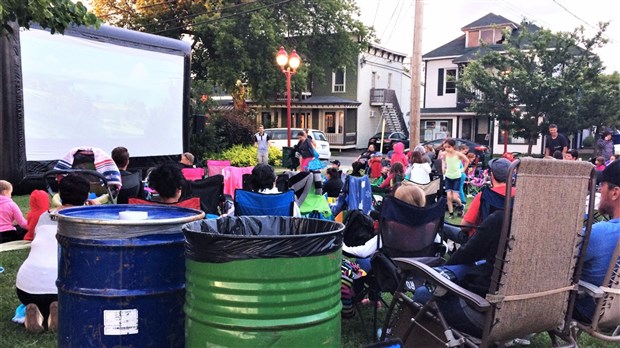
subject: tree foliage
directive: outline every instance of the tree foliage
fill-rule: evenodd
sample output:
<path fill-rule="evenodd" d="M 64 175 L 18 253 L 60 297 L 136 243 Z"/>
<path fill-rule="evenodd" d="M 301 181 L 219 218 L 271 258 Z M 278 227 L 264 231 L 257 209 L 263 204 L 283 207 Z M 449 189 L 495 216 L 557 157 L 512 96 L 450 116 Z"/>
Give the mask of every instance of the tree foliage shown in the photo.
<path fill-rule="evenodd" d="M 186 0 L 171 1 L 153 0 L 92 0 L 93 11 L 104 20 L 114 25 L 177 38 L 186 37 L 191 39 L 193 51 L 192 70 L 195 79 L 208 81 L 232 92 L 240 81 L 246 88 L 249 98 L 265 104 L 275 98 L 275 91 L 284 90 L 285 80 L 275 63 L 275 55 L 281 45 L 290 51 L 295 48 L 302 59 L 302 66 L 293 77 L 292 86 L 293 90 L 305 90 L 311 77 L 321 78 L 327 73 L 326 68 L 354 64 L 357 55 L 372 37 L 372 32 L 356 19 L 359 10 L 354 0 L 208 0 L 204 1 Z"/>
<path fill-rule="evenodd" d="M 19 0 L 2 0 L 0 3 L 0 36 L 12 32 L 11 22 L 17 22 L 20 27 L 29 28 L 31 23 L 35 22 L 45 29 L 50 29 L 52 34 L 56 32 L 63 33 L 66 28 L 71 24 L 82 25 L 93 25 L 98 26 L 100 23 L 94 14 L 88 11 L 86 7 L 80 1 L 76 2 L 69 0 L 33 0 L 29 1 Z"/>
<path fill-rule="evenodd" d="M 606 116 L 610 110 L 612 93 L 601 93 L 605 79 L 601 74 L 604 69 L 594 50 L 602 46 L 607 42 L 603 36 L 608 24 L 601 23 L 597 32 L 593 37 L 586 37 L 582 27 L 570 32 L 562 32 L 556 33 L 536 27 L 524 20 L 521 24 L 522 30 L 516 38 L 505 32 L 506 39 L 500 50 L 487 46 L 477 60 L 468 64 L 458 82 L 459 92 L 472 101 L 470 109 L 480 115 L 490 115 L 499 121 L 500 129 L 510 131 L 516 136 L 527 139 L 529 146 L 528 153 L 541 132 L 545 131 L 549 123 L 556 123 L 563 132 L 570 133 L 589 127 Z"/>

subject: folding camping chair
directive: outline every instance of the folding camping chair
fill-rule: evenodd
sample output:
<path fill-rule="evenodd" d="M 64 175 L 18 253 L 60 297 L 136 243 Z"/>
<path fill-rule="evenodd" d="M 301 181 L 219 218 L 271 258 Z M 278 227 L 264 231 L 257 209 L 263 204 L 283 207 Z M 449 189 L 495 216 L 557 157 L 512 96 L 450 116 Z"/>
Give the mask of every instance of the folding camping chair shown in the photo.
<path fill-rule="evenodd" d="M 166 203 L 148 200 L 143 199 L 139 198 L 128 198 L 128 204 L 156 205 L 161 205 L 181 207 L 194 209 L 199 210 L 201 209 L 200 203 L 200 199 L 197 197 L 193 197 L 186 199 L 173 203 Z"/>
<path fill-rule="evenodd" d="M 48 174 L 55 171 L 57 181 L 64 175 L 73 172 L 79 171 L 79 173 L 89 180 L 91 187 L 90 191 L 97 195 L 100 202 L 108 202 L 108 198 L 112 203 L 116 203 L 118 193 L 119 189 L 122 185 L 120 171 L 108 153 L 99 148 L 91 147 L 76 147 L 68 151 L 55 165 L 52 171 L 48 171 L 44 176 L 48 192 L 54 196 L 53 189 L 56 185 L 50 182 Z M 52 204 L 57 204 L 58 200 L 53 196 Z M 102 195 L 107 194 L 107 196 Z"/>
<path fill-rule="evenodd" d="M 144 185 L 142 181 L 142 171 L 131 172 L 123 171 L 121 174 L 122 187 L 118 193 L 117 199 L 117 203 L 122 204 L 127 204 L 130 197 L 137 198 L 142 198 L 144 195 Z"/>
<path fill-rule="evenodd" d="M 210 176 L 222 174 L 223 169 L 230 166 L 231 164 L 230 160 L 207 160 L 207 172 L 208 176 Z"/>
<path fill-rule="evenodd" d="M 446 346 L 487 346 L 504 343 L 531 333 L 554 331 L 553 337 L 560 337 L 570 346 L 576 345 L 569 332 L 569 325 L 582 262 L 579 257 L 579 248 L 587 244 L 592 221 L 591 217 L 583 230 L 583 217 L 588 189 L 590 193 L 590 217 L 595 183 L 594 167 L 588 162 L 558 161 L 526 158 L 512 163 L 510 167 L 510 176 L 518 169 L 519 192 L 514 199 L 514 207 L 510 198 L 511 180 L 507 185 L 503 220 L 489 291 L 484 298 L 452 282 L 427 265 L 407 258 L 394 258 L 395 262 L 406 277 L 410 275 L 424 278 L 433 298 L 423 305 L 413 302 L 403 280 L 394 295 L 383 329 L 383 337 L 398 336 L 408 346 L 412 346 L 426 338 Z M 482 334 L 478 337 L 458 330 L 449 324 L 449 313 L 442 313 L 437 304 L 437 299 L 450 293 L 483 317 Z M 393 321 L 394 313 L 391 307 L 404 306 L 414 318 L 400 316 L 401 326 Z M 572 187 L 566 191 L 558 187 Z"/>
<path fill-rule="evenodd" d="M 573 327 L 573 335 L 576 340 L 584 332 L 595 338 L 603 341 L 620 343 L 620 241 L 618 241 L 613 254 L 611 258 L 608 270 L 601 286 L 596 286 L 590 283 L 583 281 L 579 281 L 579 291 L 581 296 L 587 296 L 591 297 L 595 304 L 595 310 L 590 323 L 583 322 L 576 320 Z"/>
<path fill-rule="evenodd" d="M 346 210 L 353 210 L 358 209 L 362 210 L 367 215 L 372 209 L 372 200 L 373 202 L 371 184 L 369 179 L 366 175 L 359 177 L 348 175 L 343 186 L 342 192 L 342 196 L 345 202 L 344 203 Z M 336 213 L 332 208 L 332 212 L 335 216 L 345 207 L 343 206 Z"/>
<path fill-rule="evenodd" d="M 201 168 L 197 167 L 195 168 L 182 168 L 181 170 L 184 177 L 187 181 L 195 181 L 200 180 L 204 178 L 205 172 L 204 168 Z"/>
<path fill-rule="evenodd" d="M 236 189 L 235 194 L 234 203 L 236 216 L 247 216 L 251 215 L 264 216 L 293 216 L 294 211 L 295 193 L 291 190 L 277 194 L 266 194 L 249 191 L 241 189 Z"/>
<path fill-rule="evenodd" d="M 200 200 L 200 209 L 204 211 L 207 214 L 220 215 L 219 206 L 223 201 L 224 179 L 223 175 L 217 174 L 201 180 L 193 181 L 188 181 L 187 185 L 190 197 L 198 197 Z"/>
<path fill-rule="evenodd" d="M 254 167 L 253 166 L 245 167 L 237 167 L 229 166 L 222 169 L 222 174 L 224 177 L 224 194 L 231 195 L 234 199 L 235 190 L 243 188 L 243 182 L 244 174 L 251 174 Z"/>
<path fill-rule="evenodd" d="M 435 241 L 445 215 L 446 199 L 442 197 L 439 201 L 423 207 L 414 206 L 388 195 L 384 200 L 380 218 L 380 244 L 377 251 L 372 257 L 372 268 L 367 276 L 369 286 L 365 287 L 364 292 L 356 296 L 355 300 L 360 300 L 371 291 L 393 293 L 399 283 L 400 279 L 391 266 L 389 259 L 397 257 L 415 258 L 426 264 L 439 265 L 443 263 L 441 256 L 443 253 L 442 244 Z M 375 307 L 373 317 L 373 333 L 376 333 L 377 312 Z M 360 309 L 356 306 L 362 320 Z"/>
<path fill-rule="evenodd" d="M 406 179 L 405 181 L 413 184 L 421 188 L 425 192 L 426 200 L 427 205 L 437 202 L 439 198 L 443 196 L 442 191 L 443 193 L 443 186 L 441 183 L 441 177 L 435 174 L 431 174 L 431 181 L 426 184 L 422 184 Z"/>

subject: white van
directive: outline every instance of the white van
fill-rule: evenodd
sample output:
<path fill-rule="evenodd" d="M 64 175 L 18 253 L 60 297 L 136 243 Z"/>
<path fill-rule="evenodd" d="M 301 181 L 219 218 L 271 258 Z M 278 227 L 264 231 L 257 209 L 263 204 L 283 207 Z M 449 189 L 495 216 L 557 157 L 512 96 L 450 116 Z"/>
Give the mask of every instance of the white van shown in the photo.
<path fill-rule="evenodd" d="M 316 143 L 316 149 L 319 154 L 319 158 L 322 160 L 329 160 L 331 156 L 330 146 L 324 133 L 318 130 L 310 129 L 309 131 L 310 135 Z M 269 135 L 270 139 L 269 143 L 276 148 L 281 149 L 287 146 L 287 128 L 269 128 L 265 129 L 265 133 Z M 294 147 L 298 143 L 297 133 L 303 129 L 298 128 L 291 128 L 291 147 Z"/>

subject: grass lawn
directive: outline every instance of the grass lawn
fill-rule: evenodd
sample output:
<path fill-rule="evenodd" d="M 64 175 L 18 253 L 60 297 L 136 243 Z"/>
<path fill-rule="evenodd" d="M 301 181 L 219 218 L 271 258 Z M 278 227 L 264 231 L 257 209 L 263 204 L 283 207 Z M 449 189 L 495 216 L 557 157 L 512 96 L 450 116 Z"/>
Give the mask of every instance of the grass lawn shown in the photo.
<path fill-rule="evenodd" d="M 27 333 L 21 325 L 16 324 L 11 321 L 16 307 L 19 303 L 14 288 L 16 274 L 19 267 L 28 254 L 29 249 L 0 252 L 0 266 L 4 267 L 4 272 L 0 274 L 0 317 L 0 337 L 1 347 L 35 347 L 40 348 L 57 347 L 56 334 L 46 333 L 39 335 L 32 335 Z M 348 348 L 361 347 L 365 342 L 365 334 L 358 316 L 351 319 L 343 319 L 341 335 L 342 347 Z M 603 344 L 583 334 L 579 341 L 580 347 L 617 347 L 617 345 Z M 531 347 L 550 347 L 550 342 L 545 333 L 534 336 Z M 362 306 L 362 310 L 369 331 L 372 324 L 372 306 Z M 14 199 L 26 215 L 28 208 L 28 196 L 15 196 Z M 386 309 L 384 308 L 379 311 L 380 319 L 384 316 Z M 455 218 L 453 222 L 457 224 L 460 218 Z M 386 294 L 385 298 L 389 300 L 390 296 Z"/>

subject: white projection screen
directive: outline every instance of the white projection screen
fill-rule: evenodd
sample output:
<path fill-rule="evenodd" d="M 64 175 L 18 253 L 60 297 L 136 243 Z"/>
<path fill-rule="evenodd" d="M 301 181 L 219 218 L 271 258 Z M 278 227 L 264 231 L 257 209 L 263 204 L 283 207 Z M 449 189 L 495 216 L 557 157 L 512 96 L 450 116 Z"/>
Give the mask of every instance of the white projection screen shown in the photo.
<path fill-rule="evenodd" d="M 131 43 L 116 44 L 107 40 L 100 40 L 68 35 L 52 35 L 45 30 L 33 29 L 20 31 L 25 145 L 26 161 L 46 161 L 58 159 L 75 147 L 98 147 L 109 153 L 115 146 L 126 146 L 132 156 L 145 157 L 179 154 L 183 152 L 184 140 L 185 77 L 187 72 L 183 52 L 142 49 Z"/>

